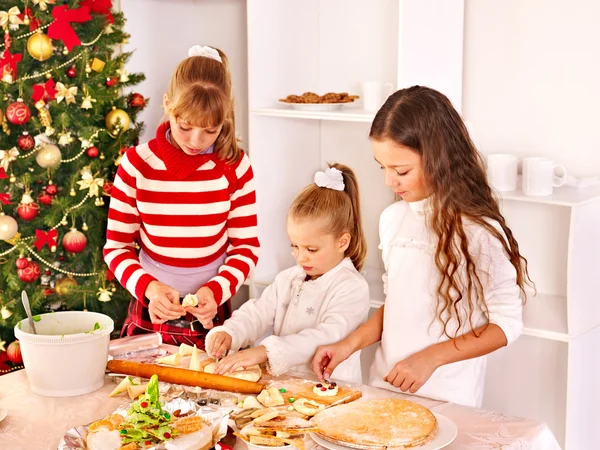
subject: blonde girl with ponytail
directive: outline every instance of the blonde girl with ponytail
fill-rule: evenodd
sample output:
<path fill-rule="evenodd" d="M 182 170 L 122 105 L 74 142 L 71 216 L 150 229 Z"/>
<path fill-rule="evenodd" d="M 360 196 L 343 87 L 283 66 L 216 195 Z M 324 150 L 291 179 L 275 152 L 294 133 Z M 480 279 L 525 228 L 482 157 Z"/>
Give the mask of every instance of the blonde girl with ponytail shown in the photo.
<path fill-rule="evenodd" d="M 270 374 L 279 375 L 289 371 L 311 373 L 310 363 L 317 348 L 327 343 L 333 343 L 346 337 L 366 320 L 369 308 L 369 289 L 366 281 L 360 272 L 366 258 L 366 245 L 361 220 L 359 192 L 355 174 L 349 167 L 332 163 L 327 170 L 315 174 L 314 183 L 308 186 L 297 196 L 289 210 L 287 228 L 291 246 L 297 265 L 278 274 L 273 284 L 268 287 L 258 299 L 248 301 L 223 325 L 210 331 L 207 337 L 207 351 L 211 356 L 222 357 L 230 350 L 236 350 L 254 344 L 252 348 L 237 352 L 222 359 L 216 366 L 215 372 L 220 374 L 266 362 Z M 360 357 L 358 352 L 337 368 L 333 375 L 336 379 L 353 382 L 361 382 Z M 271 327 L 274 333 L 260 342 L 256 343 Z"/>

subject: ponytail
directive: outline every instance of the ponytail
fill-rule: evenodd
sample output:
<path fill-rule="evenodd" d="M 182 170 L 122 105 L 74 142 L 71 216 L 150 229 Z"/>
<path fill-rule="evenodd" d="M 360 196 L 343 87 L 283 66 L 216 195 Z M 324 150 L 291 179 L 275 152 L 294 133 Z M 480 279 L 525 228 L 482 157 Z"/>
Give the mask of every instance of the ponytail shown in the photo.
<path fill-rule="evenodd" d="M 293 217 L 299 219 L 324 219 L 326 224 L 326 232 L 337 237 L 345 233 L 349 233 L 351 237 L 345 256 L 351 259 L 355 267 L 359 272 L 362 268 L 366 259 L 367 247 L 362 224 L 359 189 L 356 175 L 348 166 L 333 163 L 328 166 L 338 170 L 342 173 L 344 184 L 343 191 L 322 187 L 312 184 L 306 187 L 296 198 L 291 206 L 289 214 Z"/>

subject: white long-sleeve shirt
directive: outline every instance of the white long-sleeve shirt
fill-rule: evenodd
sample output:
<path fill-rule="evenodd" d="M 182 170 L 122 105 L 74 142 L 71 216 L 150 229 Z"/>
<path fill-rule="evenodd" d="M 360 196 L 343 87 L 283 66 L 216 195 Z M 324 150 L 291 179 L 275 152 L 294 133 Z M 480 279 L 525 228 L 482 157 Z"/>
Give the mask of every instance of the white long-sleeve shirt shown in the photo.
<path fill-rule="evenodd" d="M 386 294 L 382 340 L 376 352 L 375 361 L 371 369 L 370 380 L 371 385 L 392 390 L 398 390 L 383 379 L 398 362 L 419 351 L 449 338 L 444 334 L 442 324 L 437 317 L 437 288 L 440 278 L 434 259 L 436 240 L 426 225 L 428 200 L 418 202 L 396 202 L 383 212 L 380 219 L 380 246 L 386 270 L 384 277 L 384 287 Z M 510 345 L 522 334 L 522 302 L 519 288 L 516 282 L 516 272 L 498 240 L 482 227 L 468 222 L 464 227 L 469 240 L 469 249 L 481 281 L 490 322 L 502 328 Z M 418 395 L 480 408 L 482 402 L 486 364 L 486 356 L 453 363 L 439 367 L 417 393 Z M 447 328 L 450 335 L 461 335 L 472 331 L 465 310 L 459 307 L 462 326 L 457 332 L 458 323 L 456 319 L 450 320 Z M 472 324 L 474 328 L 484 325 L 486 321 L 482 308 L 476 305 L 472 318 Z M 489 222 L 501 231 L 500 224 Z"/>
<path fill-rule="evenodd" d="M 273 284 L 267 287 L 260 298 L 247 301 L 224 324 L 211 330 L 206 338 L 207 352 L 212 353 L 212 335 L 219 331 L 225 331 L 232 336 L 232 350 L 237 350 L 254 343 L 272 327 L 274 333 L 257 344 L 266 346 L 269 372 L 274 375 L 279 375 L 290 371 L 312 373 L 310 366 L 314 353 L 319 346 L 335 343 L 345 338 L 366 320 L 369 309 L 369 290 L 366 279 L 356 270 L 350 258 L 346 258 L 335 267 L 317 279 L 306 281 L 306 274 L 300 266 L 294 266 L 278 274 Z M 350 382 L 362 383 L 360 356 L 358 351 L 349 359 L 338 366 L 332 374 L 332 378 Z"/>

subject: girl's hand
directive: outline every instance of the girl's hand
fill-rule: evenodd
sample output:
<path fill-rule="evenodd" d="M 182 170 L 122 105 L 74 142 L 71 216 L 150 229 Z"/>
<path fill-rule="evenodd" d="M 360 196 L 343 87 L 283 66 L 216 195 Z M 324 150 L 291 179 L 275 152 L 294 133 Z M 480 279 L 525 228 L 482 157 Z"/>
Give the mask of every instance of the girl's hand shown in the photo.
<path fill-rule="evenodd" d="M 312 369 L 321 381 L 330 379 L 333 371 L 339 364 L 349 358 L 354 352 L 353 348 L 349 344 L 344 341 L 337 342 L 339 343 L 319 347 L 314 356 L 312 362 Z"/>
<path fill-rule="evenodd" d="M 198 319 L 205 329 L 211 329 L 213 325 L 212 321 L 217 313 L 217 307 L 212 290 L 205 286 L 196 291 L 196 296 L 198 300 L 198 305 L 195 307 L 185 307 L 185 311 L 190 313 Z"/>
<path fill-rule="evenodd" d="M 426 349 L 412 355 L 405 359 L 397 363 L 384 380 L 403 391 L 404 392 L 416 393 L 425 383 L 439 366 L 431 352 Z"/>
<path fill-rule="evenodd" d="M 155 324 L 161 324 L 167 321 L 179 318 L 186 313 L 179 303 L 179 292 L 169 286 L 154 280 L 148 284 L 145 292 L 145 296 L 149 301 L 148 306 L 151 322 Z"/>
<path fill-rule="evenodd" d="M 222 331 L 212 333 L 209 339 L 206 343 L 206 349 L 209 356 L 219 358 L 226 354 L 231 347 L 232 341 L 232 337 L 229 333 Z"/>
<path fill-rule="evenodd" d="M 215 368 L 215 374 L 223 374 L 228 372 L 232 372 L 239 368 L 245 369 L 245 368 L 266 362 L 268 358 L 265 346 L 260 346 L 240 351 L 224 358 L 218 362 Z"/>

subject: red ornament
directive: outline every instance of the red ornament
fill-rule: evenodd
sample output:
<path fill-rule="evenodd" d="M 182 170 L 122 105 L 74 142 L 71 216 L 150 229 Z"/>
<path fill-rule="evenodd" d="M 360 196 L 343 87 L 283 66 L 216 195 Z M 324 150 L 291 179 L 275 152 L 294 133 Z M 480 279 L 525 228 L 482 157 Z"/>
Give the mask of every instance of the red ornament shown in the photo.
<path fill-rule="evenodd" d="M 75 66 L 71 66 L 66 72 L 67 76 L 70 78 L 75 78 L 76 76 L 77 75 Z"/>
<path fill-rule="evenodd" d="M 21 280 L 28 283 L 36 281 L 40 277 L 41 271 L 39 265 L 33 261 L 29 261 L 28 266 L 22 269 L 18 269 L 18 275 Z"/>
<path fill-rule="evenodd" d="M 56 185 L 52 184 L 50 184 L 46 187 L 45 191 L 50 195 L 54 195 L 56 194 L 58 189 L 57 189 Z"/>
<path fill-rule="evenodd" d="M 35 141 L 33 137 L 26 131 L 24 131 L 21 136 L 18 137 L 17 142 L 18 147 L 23 150 L 27 151 L 32 150 L 35 146 Z"/>
<path fill-rule="evenodd" d="M 87 151 L 87 153 L 88 157 L 92 158 L 96 158 L 98 156 L 99 152 L 98 148 L 94 146 L 91 146 Z"/>
<path fill-rule="evenodd" d="M 28 122 L 31 116 L 31 112 L 29 108 L 22 100 L 18 99 L 17 101 L 12 103 L 7 107 L 6 112 L 6 117 L 10 123 L 17 125 L 21 125 Z"/>
<path fill-rule="evenodd" d="M 51 288 L 47 288 L 44 290 L 44 294 L 45 296 L 49 296 L 53 294 L 54 294 L 54 290 Z"/>
<path fill-rule="evenodd" d="M 111 87 L 117 84 L 119 80 L 119 78 L 117 77 L 109 77 L 111 78 L 107 78 L 106 83 L 105 81 L 106 86 Z"/>
<path fill-rule="evenodd" d="M 52 204 L 53 197 L 49 194 L 46 192 L 42 192 L 38 197 L 39 204 L 40 203 L 48 206 Z"/>
<path fill-rule="evenodd" d="M 27 221 L 33 220 L 38 214 L 39 210 L 39 206 L 35 203 L 20 203 L 17 208 L 17 212 L 20 218 Z"/>
<path fill-rule="evenodd" d="M 7 348 L 6 352 L 9 360 L 14 364 L 22 364 L 23 362 L 20 346 L 20 344 L 18 340 L 14 340 L 16 341 L 11 342 Z"/>
<path fill-rule="evenodd" d="M 103 186 L 103 195 L 110 196 L 111 196 L 111 192 L 114 185 L 113 182 L 109 181 L 106 181 Z"/>
<path fill-rule="evenodd" d="M 20 269 L 27 267 L 29 263 L 29 259 L 28 261 L 27 258 L 23 257 L 19 257 L 16 261 L 16 266 L 19 270 Z"/>
<path fill-rule="evenodd" d="M 84 234 L 76 229 L 77 228 L 72 228 L 69 232 L 65 234 L 62 243 L 63 247 L 69 252 L 74 253 L 78 253 L 83 251 L 86 246 L 87 240 Z"/>
<path fill-rule="evenodd" d="M 145 106 L 146 104 L 145 99 L 142 94 L 136 93 L 132 93 L 129 98 L 128 101 L 129 106 L 133 108 L 141 108 Z"/>

